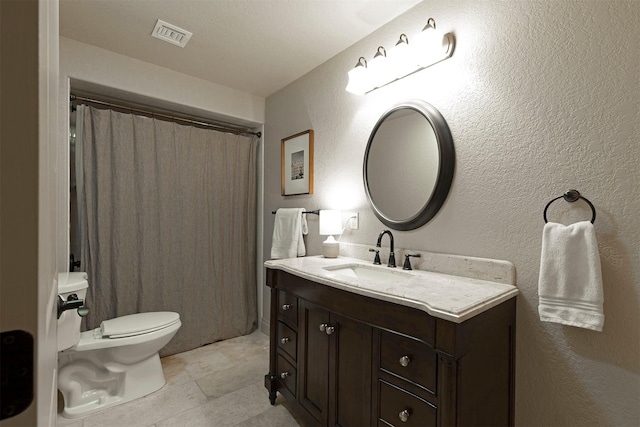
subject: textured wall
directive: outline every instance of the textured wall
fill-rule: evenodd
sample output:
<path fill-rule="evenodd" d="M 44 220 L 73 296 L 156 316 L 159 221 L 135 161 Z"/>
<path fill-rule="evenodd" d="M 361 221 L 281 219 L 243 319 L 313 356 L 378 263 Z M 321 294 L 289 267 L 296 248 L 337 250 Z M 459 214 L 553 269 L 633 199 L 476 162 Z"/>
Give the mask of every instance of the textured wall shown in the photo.
<path fill-rule="evenodd" d="M 265 260 L 269 257 L 273 218 L 270 212 L 279 207 L 334 208 L 360 212 L 360 229 L 346 232 L 342 240 L 372 245 L 383 227 L 368 207 L 362 184 L 362 160 L 368 136 L 379 116 L 394 102 L 418 97 L 432 104 L 443 114 L 453 133 L 457 165 L 451 192 L 441 211 L 431 222 L 416 231 L 394 232 L 398 247 L 509 260 L 515 264 L 521 293 L 518 300 L 516 423 L 522 425 L 640 425 L 640 189 L 640 48 L 640 1 L 522 1 L 428 0 L 267 99 L 265 134 Z M 537 286 L 544 204 L 573 187 L 593 202 L 598 212 L 596 227 L 604 276 L 605 324 L 602 333 L 538 321 L 537 315 Z M 379 44 L 391 47 L 401 33 L 416 34 L 431 15 L 442 30 L 454 32 L 457 44 L 452 58 L 363 97 L 345 93 L 347 72 L 361 55 L 370 58 Z M 315 130 L 315 195 L 280 197 L 280 139 L 310 128 Z M 585 204 L 558 201 L 549 210 L 550 219 L 566 223 L 591 217 Z M 321 254 L 316 217 L 310 217 L 309 254 Z"/>

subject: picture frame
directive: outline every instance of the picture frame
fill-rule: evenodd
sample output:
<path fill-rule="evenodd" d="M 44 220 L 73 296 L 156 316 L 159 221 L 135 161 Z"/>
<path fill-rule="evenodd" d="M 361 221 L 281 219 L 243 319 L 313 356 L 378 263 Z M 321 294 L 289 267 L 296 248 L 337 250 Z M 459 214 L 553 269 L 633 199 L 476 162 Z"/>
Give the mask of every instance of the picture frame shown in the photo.
<path fill-rule="evenodd" d="M 313 130 L 309 129 L 281 140 L 281 194 L 284 196 L 306 194 L 313 194 L 313 154 L 314 134 Z"/>

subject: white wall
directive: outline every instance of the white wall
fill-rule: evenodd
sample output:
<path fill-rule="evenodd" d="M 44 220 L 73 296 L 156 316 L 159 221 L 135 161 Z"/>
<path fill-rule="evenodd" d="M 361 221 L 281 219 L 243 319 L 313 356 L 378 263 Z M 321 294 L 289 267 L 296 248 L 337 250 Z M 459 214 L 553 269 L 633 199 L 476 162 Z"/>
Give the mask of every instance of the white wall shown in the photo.
<path fill-rule="evenodd" d="M 443 114 L 452 131 L 456 152 L 456 172 L 449 197 L 438 216 L 417 231 L 394 232 L 397 247 L 509 260 L 515 264 L 518 276 L 516 425 L 638 425 L 640 421 L 640 214 L 640 48 L 640 1 L 561 1 L 427 0 L 266 100 L 265 137 L 265 214 L 264 257 L 268 260 L 273 223 L 271 211 L 280 207 L 333 208 L 360 212 L 360 230 L 346 232 L 344 241 L 374 245 L 378 233 L 385 228 L 368 207 L 362 184 L 362 160 L 368 136 L 379 116 L 394 102 L 418 97 L 432 104 Z M 593 202 L 599 215 L 595 223 L 604 277 L 605 323 L 602 333 L 539 321 L 537 315 L 537 287 L 544 205 L 551 199 L 574 187 Z M 347 73 L 361 55 L 370 59 L 378 45 L 392 46 L 403 31 L 410 38 L 420 30 L 428 17 L 435 17 L 439 29 L 456 34 L 456 48 L 452 58 L 384 88 L 360 97 L 345 92 Z M 315 131 L 315 195 L 281 197 L 280 192 L 280 139 L 307 129 Z M 591 218 L 585 204 L 557 201 L 548 213 L 558 223 Z M 316 217 L 310 217 L 309 254 L 322 253 Z M 268 297 L 263 308 L 268 317 Z"/>

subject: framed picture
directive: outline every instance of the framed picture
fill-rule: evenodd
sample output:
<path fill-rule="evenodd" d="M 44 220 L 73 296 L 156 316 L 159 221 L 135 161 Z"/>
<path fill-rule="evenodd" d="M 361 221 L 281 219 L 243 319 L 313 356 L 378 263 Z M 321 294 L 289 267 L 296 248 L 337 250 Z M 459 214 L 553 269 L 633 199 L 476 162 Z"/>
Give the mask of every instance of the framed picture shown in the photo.
<path fill-rule="evenodd" d="M 282 195 L 313 194 L 313 147 L 314 135 L 313 130 L 308 130 L 281 140 L 281 181 Z"/>

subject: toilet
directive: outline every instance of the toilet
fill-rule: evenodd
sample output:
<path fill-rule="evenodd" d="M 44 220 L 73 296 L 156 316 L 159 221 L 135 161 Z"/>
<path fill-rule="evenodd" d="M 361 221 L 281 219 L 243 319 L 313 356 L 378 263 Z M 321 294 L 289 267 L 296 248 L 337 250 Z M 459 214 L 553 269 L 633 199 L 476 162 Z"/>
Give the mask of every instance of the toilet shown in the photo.
<path fill-rule="evenodd" d="M 129 315 L 103 321 L 100 327 L 90 331 L 80 332 L 81 317 L 76 309 L 62 311 L 58 321 L 58 388 L 64 398 L 64 407 L 62 415 L 67 418 L 79 417 L 142 397 L 159 389 L 165 384 L 165 380 L 158 352 L 171 340 L 181 326 L 180 315 L 174 312 L 150 312 Z M 59 274 L 58 293 L 63 301 L 85 300 L 88 286 L 88 276 L 83 271 Z"/>

